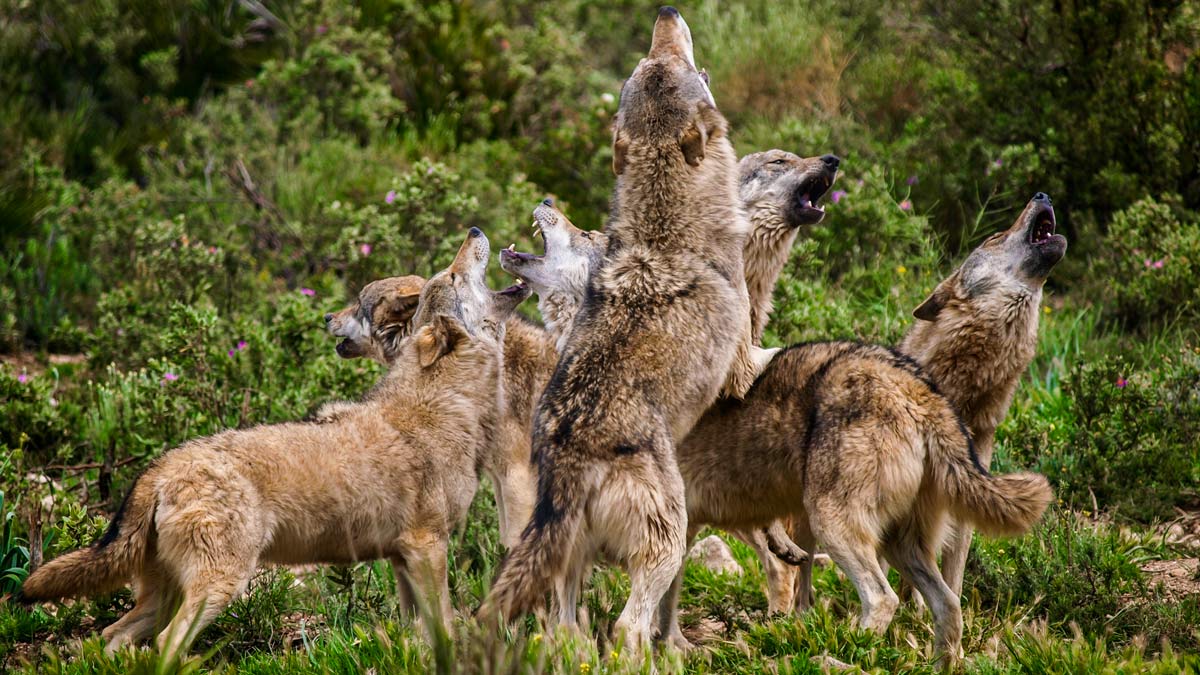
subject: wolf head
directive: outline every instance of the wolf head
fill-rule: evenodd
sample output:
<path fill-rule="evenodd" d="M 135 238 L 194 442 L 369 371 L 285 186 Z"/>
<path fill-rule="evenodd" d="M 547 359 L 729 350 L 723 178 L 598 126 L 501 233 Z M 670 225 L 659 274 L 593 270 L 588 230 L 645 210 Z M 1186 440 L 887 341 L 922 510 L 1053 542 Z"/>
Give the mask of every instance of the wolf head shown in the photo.
<path fill-rule="evenodd" d="M 337 312 L 325 315 L 326 328 L 333 336 L 343 338 L 336 346 L 337 354 L 343 358 L 369 357 L 386 364 L 390 359 L 387 352 L 394 352 L 395 344 L 407 334 L 409 323 L 417 307 L 420 292 L 426 280 L 418 276 L 402 276 L 373 281 L 364 287 L 353 304 Z"/>
<path fill-rule="evenodd" d="M 602 232 L 582 230 L 576 227 L 547 198 L 533 210 L 534 226 L 543 237 L 544 255 L 517 252 L 511 247 L 500 252 L 501 268 L 529 285 L 539 295 L 539 308 L 548 331 L 558 341 L 564 337 L 585 293 L 589 277 L 602 260 L 608 243 L 608 236 Z"/>
<path fill-rule="evenodd" d="M 751 306 L 752 336 L 756 344 L 760 342 L 772 308 L 771 298 L 777 279 L 788 259 L 791 248 L 801 228 L 821 221 L 825 212 L 819 202 L 836 180 L 840 159 L 830 154 L 819 157 L 802 158 L 790 152 L 775 149 L 748 155 L 739 162 L 739 197 L 750 221 L 751 231 L 744 248 L 745 275 Z"/>
<path fill-rule="evenodd" d="M 430 278 L 422 288 L 418 304 L 410 324 L 410 330 L 414 332 L 422 326 L 431 323 L 436 316 L 449 316 L 458 319 L 469 333 L 476 335 L 482 333 L 497 341 L 503 340 L 503 325 L 519 303 L 530 295 L 530 289 L 521 283 L 499 291 L 492 291 L 486 286 L 485 273 L 490 254 L 489 241 L 480 229 L 472 227 L 450 266 Z"/>
<path fill-rule="evenodd" d="M 1042 287 L 1054 267 L 1064 256 L 1067 246 L 1066 238 L 1055 232 L 1056 222 L 1051 198 L 1040 191 L 1031 200 L 1010 228 L 992 235 L 973 251 L 958 269 L 938 285 L 933 292 L 913 313 L 916 318 L 931 322 L 939 321 L 944 312 L 956 313 L 983 303 L 1009 303 L 1030 298 L 1040 301 Z"/>
<path fill-rule="evenodd" d="M 502 339 L 502 327 L 520 302 L 529 296 L 530 290 L 520 283 L 497 293 L 483 285 L 480 291 L 476 286 L 476 274 L 481 281 L 489 254 L 486 236 L 471 232 L 450 267 L 426 281 L 418 276 L 393 277 L 374 281 L 364 287 L 355 303 L 338 312 L 325 316 L 330 333 L 344 339 L 337 345 L 337 353 L 344 358 L 371 357 L 386 365 L 393 363 L 399 353 L 402 339 L 421 326 L 431 323 L 436 316 L 443 315 L 458 319 L 463 328 L 472 334 L 482 331 L 494 340 Z M 428 303 L 421 305 L 422 297 L 428 297 Z"/>
<path fill-rule="evenodd" d="M 632 160 L 652 162 L 657 159 L 680 160 L 696 168 L 704 160 L 708 144 L 726 133 L 726 122 L 717 109 L 708 85 L 708 76 L 696 68 L 690 28 L 674 7 L 662 7 L 654 27 L 651 47 L 622 88 L 614 135 L 613 170 L 620 177 Z"/>

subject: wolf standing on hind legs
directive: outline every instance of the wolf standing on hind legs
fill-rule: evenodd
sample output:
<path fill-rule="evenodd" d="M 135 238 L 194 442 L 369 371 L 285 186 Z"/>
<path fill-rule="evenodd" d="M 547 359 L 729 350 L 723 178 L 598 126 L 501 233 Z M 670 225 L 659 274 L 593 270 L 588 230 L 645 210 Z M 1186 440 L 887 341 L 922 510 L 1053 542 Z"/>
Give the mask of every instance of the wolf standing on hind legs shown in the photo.
<path fill-rule="evenodd" d="M 650 50 L 624 85 L 614 131 L 614 169 L 617 179 L 606 260 L 588 282 L 584 300 L 565 342 L 563 355 L 543 395 L 534 423 L 533 454 L 539 470 L 537 504 L 519 544 L 507 556 L 480 615 L 513 617 L 533 609 L 549 588 L 560 585 L 600 552 L 626 568 L 631 578 L 630 597 L 615 626 L 633 648 L 648 642 L 656 608 L 683 562 L 687 521 L 682 480 L 675 462 L 675 446 L 723 389 L 739 397 L 752 384 L 757 368 L 751 353 L 749 310 L 741 253 L 748 228 L 738 202 L 734 151 L 727 137 L 727 123 L 716 108 L 704 75 L 695 66 L 689 28 L 674 8 L 660 9 Z"/>

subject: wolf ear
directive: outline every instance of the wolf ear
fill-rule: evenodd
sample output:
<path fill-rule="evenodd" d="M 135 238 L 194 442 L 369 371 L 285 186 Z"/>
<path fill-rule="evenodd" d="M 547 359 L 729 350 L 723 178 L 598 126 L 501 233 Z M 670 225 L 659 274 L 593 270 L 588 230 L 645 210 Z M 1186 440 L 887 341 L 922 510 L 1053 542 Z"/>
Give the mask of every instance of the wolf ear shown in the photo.
<path fill-rule="evenodd" d="M 623 173 L 626 163 L 626 154 L 629 146 L 629 142 L 621 137 L 619 129 L 614 130 L 613 152 L 612 167 L 615 176 L 619 176 Z"/>
<path fill-rule="evenodd" d="M 407 325 L 415 313 L 419 302 L 419 292 L 410 294 L 396 295 L 385 299 L 383 309 L 383 325 L 395 324 Z"/>
<path fill-rule="evenodd" d="M 935 289 L 928 298 L 917 307 L 913 312 L 913 316 L 918 319 L 931 322 L 935 320 L 950 298 L 950 292 L 946 286 L 946 282 L 942 282 Z"/>
<path fill-rule="evenodd" d="M 468 338 L 466 331 L 460 322 L 450 317 L 443 315 L 437 315 L 429 326 L 424 329 L 416 339 L 416 345 L 419 362 L 422 368 L 427 368 L 444 356 L 452 352 L 461 341 Z"/>
<path fill-rule="evenodd" d="M 691 124 L 681 137 L 679 144 L 686 162 L 693 167 L 699 166 L 705 156 L 705 148 L 708 138 L 707 127 L 701 115 L 697 114 L 693 119 Z"/>

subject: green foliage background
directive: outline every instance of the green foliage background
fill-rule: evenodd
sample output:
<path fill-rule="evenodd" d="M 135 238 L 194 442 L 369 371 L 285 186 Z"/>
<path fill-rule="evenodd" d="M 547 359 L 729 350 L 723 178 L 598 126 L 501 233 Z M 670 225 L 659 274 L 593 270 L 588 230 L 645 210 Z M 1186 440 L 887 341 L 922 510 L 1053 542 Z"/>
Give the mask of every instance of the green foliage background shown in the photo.
<path fill-rule="evenodd" d="M 636 3 L 367 0 L 363 2 L 195 0 L 0 0 L 0 387 L 1 593 L 15 588 L 40 549 L 46 557 L 91 540 L 141 467 L 178 443 L 222 428 L 300 418 L 325 400 L 357 396 L 380 374 L 375 365 L 337 360 L 320 322 L 372 278 L 437 270 L 474 225 L 495 244 L 537 251 L 528 223 L 536 201 L 553 194 L 577 224 L 602 227 L 612 186 L 609 129 L 620 84 L 647 49 L 655 7 Z M 1050 192 L 1071 248 L 1049 283 L 1039 354 L 1000 432 L 997 468 L 1032 467 L 1051 475 L 1062 504 L 1041 529 L 1016 543 L 980 544 L 968 575 L 968 650 L 991 646 L 970 667 L 981 672 L 1090 672 L 1093 665 L 1178 673 L 1198 646 L 1196 601 L 1159 596 L 1138 566 L 1145 560 L 1189 554 L 1153 535 L 1158 525 L 1200 507 L 1200 8 L 1183 0 L 1013 1 L 750 0 L 733 4 L 706 0 L 681 8 L 741 154 L 778 146 L 805 156 L 834 152 L 843 158 L 838 200 L 797 249 L 779 287 L 768 339 L 778 344 L 829 337 L 895 342 L 911 322 L 910 311 L 969 248 L 1010 221 L 1035 190 Z M 622 670 L 586 644 L 519 642 L 446 654 L 423 647 L 391 613 L 389 575 L 380 564 L 323 572 L 293 590 L 288 573 L 274 573 L 205 635 L 219 663 L 249 671 L 439 666 Z M 852 631 L 853 591 L 831 571 L 818 578 L 818 594 L 832 599 L 809 617 L 758 625 L 764 609 L 757 572 L 735 583 L 694 572 L 685 597 L 690 625 L 715 615 L 732 631 L 709 657 L 659 665 L 692 670 L 809 669 L 807 654 L 829 652 L 868 667 L 919 672 L 930 666 L 903 636 L 914 631 L 928 644 L 926 617 L 906 613 L 888 639 Z M 0 609 L 0 654 L 13 666 L 23 645 L 56 642 L 110 620 L 129 598 L 119 595 L 59 611 Z M 455 595 L 459 608 L 478 603 L 499 555 L 491 506 L 482 498 L 456 552 Z M 587 598 L 597 627 L 612 623 L 623 591 L 621 575 L 605 573 Z M 107 662 L 89 642 L 76 664 L 119 672 L 160 666 L 142 656 Z M 285 644 L 281 616 L 324 616 L 314 634 Z"/>

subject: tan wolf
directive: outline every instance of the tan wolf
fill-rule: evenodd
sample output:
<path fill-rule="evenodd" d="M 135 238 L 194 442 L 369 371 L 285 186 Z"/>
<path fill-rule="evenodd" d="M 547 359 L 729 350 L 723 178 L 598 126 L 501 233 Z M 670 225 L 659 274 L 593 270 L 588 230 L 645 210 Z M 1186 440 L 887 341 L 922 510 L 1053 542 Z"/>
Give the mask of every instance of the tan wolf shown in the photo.
<path fill-rule="evenodd" d="M 732 395 L 744 395 L 760 366 L 752 356 L 748 305 L 741 253 L 748 228 L 737 199 L 734 150 L 727 137 L 727 123 L 716 108 L 704 75 L 696 69 L 689 28 L 674 8 L 660 9 L 649 52 L 624 84 L 614 129 L 614 167 L 617 177 L 605 261 L 591 278 L 556 370 L 544 392 L 534 420 L 533 453 L 538 469 L 538 496 L 532 520 L 503 562 L 480 615 L 514 617 L 535 607 L 552 582 L 556 587 L 600 553 L 629 570 L 632 591 L 615 627 L 633 649 L 649 640 L 655 609 L 684 560 L 686 520 L 683 484 L 674 460 L 675 447 L 723 388 Z"/>
<path fill-rule="evenodd" d="M 536 481 L 530 458 L 530 443 L 534 407 L 558 360 L 553 340 L 543 328 L 515 313 L 507 322 L 503 342 L 503 409 L 500 419 L 498 456 L 484 467 L 493 483 L 500 527 L 501 543 L 507 548 L 515 545 L 532 512 Z M 366 356 L 389 366 L 398 353 L 399 340 L 406 334 L 424 279 L 417 275 L 375 280 L 363 287 L 355 303 L 340 311 L 325 316 L 330 334 L 343 338 L 337 345 L 337 353 L 344 358 Z M 317 420 L 327 420 L 358 404 L 336 402 L 325 404 L 316 414 Z"/>
<path fill-rule="evenodd" d="M 23 600 L 34 601 L 107 592 L 134 580 L 136 607 L 102 632 L 111 649 L 149 637 L 162 617 L 171 619 L 156 640 L 165 654 L 177 654 L 245 588 L 262 564 L 344 563 L 383 558 L 393 560 L 402 582 L 415 584 L 431 613 L 448 623 L 452 616 L 447 585 L 446 551 L 451 530 L 462 521 L 476 489 L 479 458 L 488 453 L 500 397 L 500 342 L 504 319 L 529 292 L 522 285 L 494 294 L 482 284 L 489 252 L 486 238 L 474 227 L 452 265 L 423 287 L 412 336 L 403 342 L 392 368 L 376 393 L 355 411 L 326 424 L 285 423 L 227 432 L 186 443 L 155 460 L 137 480 L 102 538 L 89 547 L 64 554 L 36 570 L 22 585 Z"/>
<path fill-rule="evenodd" d="M 677 460 L 686 487 L 689 537 L 706 523 L 726 528 L 750 528 L 790 515 L 807 525 L 853 582 L 862 602 L 861 624 L 879 632 L 888 626 L 899 602 L 877 560 L 881 554 L 925 595 L 936 620 L 936 644 L 943 657 L 956 660 L 960 649 L 961 617 L 958 597 L 943 583 L 935 558 L 947 516 L 957 517 L 995 535 L 1016 535 L 1031 527 L 1052 498 L 1045 478 L 1035 474 L 990 475 L 977 463 L 968 434 L 950 404 L 911 360 L 885 347 L 847 342 L 825 342 L 793 346 L 775 356 L 743 400 L 718 400 L 677 448 Z M 545 236 L 547 264 L 522 265 L 518 254 L 502 253 L 502 267 L 526 280 L 536 292 L 554 294 L 573 287 L 569 282 L 557 288 L 551 271 L 586 267 L 596 260 L 595 240 L 581 240 L 561 217 L 555 226 L 570 236 Z M 683 645 L 671 595 L 659 615 L 663 636 Z"/>
<path fill-rule="evenodd" d="M 1043 287 L 1052 269 L 1065 255 L 1068 240 L 1056 231 L 1056 222 L 1051 197 L 1038 191 L 1009 229 L 990 236 L 912 313 L 918 319 L 902 341 L 899 349 L 919 363 L 960 413 L 975 442 L 982 465 L 990 466 L 996 429 L 1005 416 L 1022 374 L 1026 371 L 1035 354 Z M 943 573 L 951 589 L 961 594 L 964 567 L 971 540 L 969 528 L 958 528 L 943 553 Z"/>

